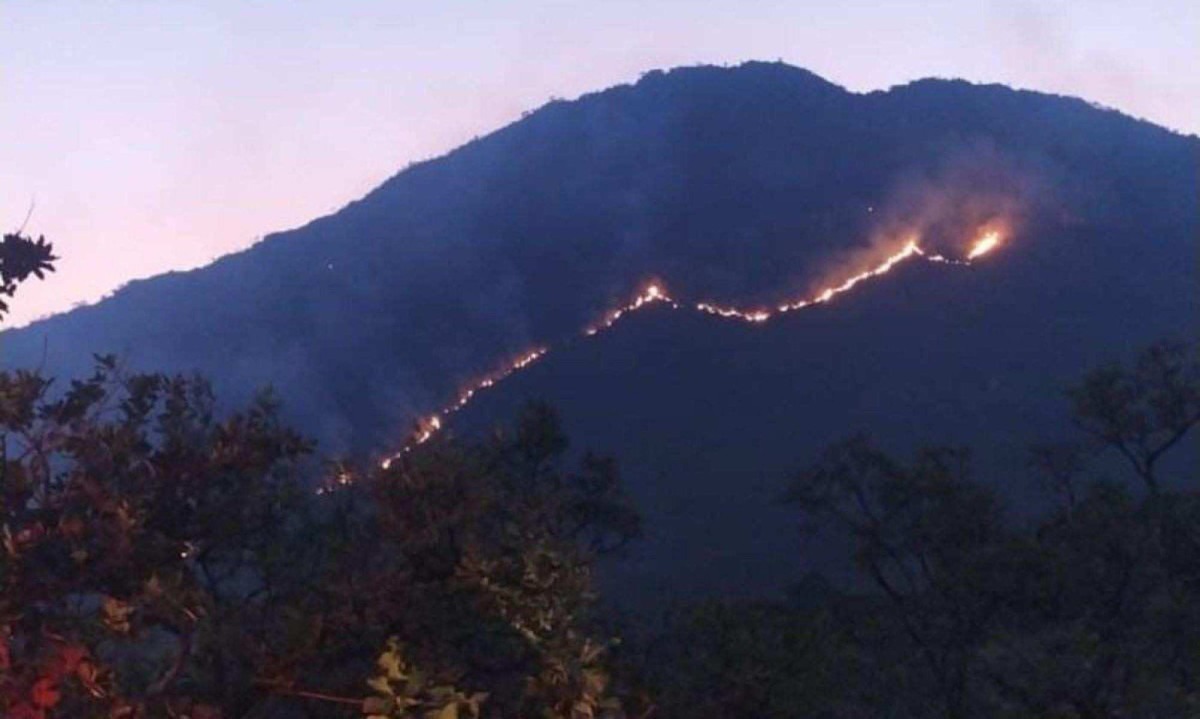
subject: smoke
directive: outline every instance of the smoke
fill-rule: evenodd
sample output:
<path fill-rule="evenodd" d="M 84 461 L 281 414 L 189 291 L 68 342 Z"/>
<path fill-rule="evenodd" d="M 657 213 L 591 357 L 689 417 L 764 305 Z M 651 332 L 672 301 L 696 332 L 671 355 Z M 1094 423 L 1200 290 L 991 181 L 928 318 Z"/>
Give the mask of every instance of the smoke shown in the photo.
<path fill-rule="evenodd" d="M 1045 179 L 1048 173 L 1031 161 L 1019 161 L 999 151 L 993 144 L 981 142 L 950 154 L 932 168 L 908 171 L 895 181 L 884 202 L 870 209 L 875 218 L 865 246 L 837 253 L 817 275 L 810 288 L 829 286 L 894 254 L 911 241 L 917 241 L 925 251 L 955 259 L 965 258 L 972 244 L 986 232 L 999 232 L 1005 242 L 1020 241 L 1020 230 L 1030 218 L 1051 201 L 1053 185 Z"/>

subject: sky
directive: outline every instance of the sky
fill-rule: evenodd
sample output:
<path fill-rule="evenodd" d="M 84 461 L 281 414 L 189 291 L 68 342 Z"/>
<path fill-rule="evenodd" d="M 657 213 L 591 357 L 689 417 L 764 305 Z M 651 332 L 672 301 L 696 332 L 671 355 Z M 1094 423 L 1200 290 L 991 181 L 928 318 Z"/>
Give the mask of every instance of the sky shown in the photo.
<path fill-rule="evenodd" d="M 1192 0 L 889 1 L 615 0 L 572 2 L 427 0 L 287 1 L 0 0 L 0 224 L 7 233 L 25 224 L 26 233 L 48 237 L 61 257 L 58 274 L 21 288 L 6 327 L 99 299 L 132 279 L 198 266 L 252 244 L 266 234 L 300 225 L 360 197 L 411 161 L 429 159 L 518 118 L 553 97 L 570 97 L 637 79 L 643 71 L 682 65 L 782 59 L 857 92 L 881 89 L 923 77 L 956 77 L 1082 97 L 1187 133 L 1200 134 L 1200 4 Z"/>

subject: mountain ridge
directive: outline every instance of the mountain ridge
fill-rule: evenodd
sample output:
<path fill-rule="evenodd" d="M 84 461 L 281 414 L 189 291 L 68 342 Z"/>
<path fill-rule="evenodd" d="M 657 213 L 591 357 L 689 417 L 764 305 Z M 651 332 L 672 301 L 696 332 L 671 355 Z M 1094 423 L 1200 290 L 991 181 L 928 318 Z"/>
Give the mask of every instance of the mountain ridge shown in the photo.
<path fill-rule="evenodd" d="M 571 331 L 630 296 L 655 275 L 690 295 L 761 302 L 813 283 L 853 252 L 868 248 L 883 213 L 928 209 L 895 187 L 961 185 L 968 189 L 1004 185 L 1005 203 L 1034 206 L 1029 228 L 1074 222 L 1114 228 L 1129 218 L 1108 208 L 1137 205 L 1144 230 L 1149 217 L 1180 238 L 1194 225 L 1193 200 L 1177 190 L 1196 170 L 1177 159 L 1182 143 L 1195 151 L 1196 141 L 1074 100 L 954 81 L 927 80 L 884 91 L 853 94 L 807 71 L 775 63 L 752 63 L 732 69 L 705 67 L 646 72 L 637 82 L 548 104 L 523 118 L 433 160 L 412 165 L 340 210 L 198 269 L 130 283 L 109 300 L 4 334 L 15 364 L 35 364 L 45 336 L 50 339 L 51 368 L 77 375 L 90 351 L 117 350 L 143 366 L 202 370 L 243 397 L 254 386 L 273 381 L 301 417 L 324 417 L 309 429 L 338 447 L 394 444 L 404 425 L 453 394 L 465 379 L 494 369 L 495 360 Z M 1128 153 L 1118 171 L 1094 172 L 1115 153 Z M 449 297 L 458 285 L 470 296 Z M 934 227 L 945 238 L 956 228 Z"/>
<path fill-rule="evenodd" d="M 1097 111 L 1113 115 L 1118 122 L 1130 122 L 1177 137 L 1200 141 L 1200 135 L 1164 126 L 1114 107 L 1101 104 L 1076 96 L 1014 87 L 996 82 L 976 82 L 964 78 L 944 77 L 919 78 L 880 89 L 859 92 L 847 89 L 808 70 L 777 61 L 748 61 L 732 67 L 706 64 L 643 71 L 637 81 L 618 84 L 605 89 L 585 92 L 572 99 L 555 98 L 536 108 L 523 112 L 521 116 L 487 133 L 432 157 L 411 161 L 360 198 L 351 200 L 337 210 L 314 218 L 299 225 L 266 233 L 256 242 L 218 257 L 203 265 L 187 269 L 169 270 L 147 277 L 131 279 L 97 300 L 35 318 L 28 324 L 36 324 L 103 303 L 118 293 L 156 279 L 200 272 L 227 259 L 241 255 L 276 239 L 301 231 L 334 217 L 364 201 L 400 176 L 444 159 L 517 124 L 551 107 L 569 104 L 598 96 L 635 88 L 646 79 L 692 72 L 780 66 L 796 73 L 801 73 L 837 90 L 851 95 L 866 96 L 883 95 L 932 87 L 942 88 L 953 87 L 979 88 L 1058 101 L 1085 111 Z"/>

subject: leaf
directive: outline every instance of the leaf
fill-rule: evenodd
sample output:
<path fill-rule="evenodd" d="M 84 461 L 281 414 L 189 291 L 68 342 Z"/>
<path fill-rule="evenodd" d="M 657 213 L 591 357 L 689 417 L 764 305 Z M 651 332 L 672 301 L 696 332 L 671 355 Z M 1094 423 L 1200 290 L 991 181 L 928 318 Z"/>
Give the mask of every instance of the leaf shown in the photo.
<path fill-rule="evenodd" d="M 582 671 L 583 677 L 584 690 L 589 696 L 597 697 L 603 694 L 608 684 L 609 679 L 607 675 L 604 671 L 596 669 L 586 669 Z"/>
<path fill-rule="evenodd" d="M 432 712 L 428 715 L 430 719 L 458 719 L 459 714 L 457 701 L 444 706 L 441 710 Z"/>
<path fill-rule="evenodd" d="M 45 719 L 45 712 L 40 709 L 35 708 L 26 702 L 21 702 L 10 708 L 10 709 L 5 719 Z"/>
<path fill-rule="evenodd" d="M 56 706 L 61 699 L 61 695 L 55 682 L 48 678 L 42 678 L 35 682 L 32 687 L 30 693 L 30 700 L 34 706 L 43 709 L 50 709 Z"/>
<path fill-rule="evenodd" d="M 221 710 L 211 705 L 205 704 L 199 704 L 192 708 L 192 719 L 222 719 L 222 714 Z"/>
<path fill-rule="evenodd" d="M 478 692 L 471 695 L 465 702 L 469 710 L 470 716 L 474 717 L 478 717 L 480 713 L 480 708 L 483 702 L 488 698 L 489 694 L 485 692 Z"/>
<path fill-rule="evenodd" d="M 398 643 L 394 640 L 390 640 L 388 644 L 388 650 L 379 656 L 377 660 L 377 664 L 385 673 L 387 677 L 392 680 L 399 680 L 406 677 Z"/>
<path fill-rule="evenodd" d="M 361 711 L 363 714 L 386 717 L 391 713 L 395 706 L 394 700 L 390 697 L 369 697 L 363 700 Z"/>
<path fill-rule="evenodd" d="M 373 677 L 367 681 L 368 686 L 380 694 L 385 695 L 389 697 L 394 696 L 394 691 L 389 680 L 383 676 Z"/>
<path fill-rule="evenodd" d="M 126 719 L 134 715 L 134 708 L 130 705 L 122 702 L 115 705 L 110 711 L 109 715 L 110 719 Z"/>
<path fill-rule="evenodd" d="M 59 657 L 63 673 L 70 673 L 75 672 L 80 663 L 86 659 L 88 655 L 88 651 L 85 647 L 78 645 L 66 645 L 61 648 L 59 652 Z"/>
<path fill-rule="evenodd" d="M 127 603 L 112 597 L 106 597 L 103 601 L 101 609 L 103 624 L 113 631 L 120 633 L 126 633 L 130 631 L 131 627 L 129 620 L 130 615 L 134 612 L 134 607 Z"/>
<path fill-rule="evenodd" d="M 105 696 L 105 692 L 98 682 L 99 673 L 95 665 L 91 661 L 84 660 L 79 663 L 76 669 L 76 675 L 83 686 L 93 697 L 102 698 Z"/>

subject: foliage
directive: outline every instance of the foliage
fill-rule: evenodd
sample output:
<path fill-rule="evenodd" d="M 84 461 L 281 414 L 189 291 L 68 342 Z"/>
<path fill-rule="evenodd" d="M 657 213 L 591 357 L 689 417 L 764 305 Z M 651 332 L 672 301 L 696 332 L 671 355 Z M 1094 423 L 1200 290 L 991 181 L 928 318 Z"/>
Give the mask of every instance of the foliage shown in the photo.
<path fill-rule="evenodd" d="M 177 712 L 214 716 L 233 668 L 253 642 L 222 643 L 222 632 L 248 633 L 253 614 L 267 606 L 261 598 L 287 558 L 277 553 L 299 490 L 294 469 L 310 445 L 278 424 L 273 403 L 265 397 L 244 412 L 216 421 L 209 387 L 201 380 L 160 375 L 122 375 L 112 358 L 101 357 L 94 375 L 55 397 L 49 381 L 29 372 L 0 373 L 0 429 L 4 434 L 3 474 L 0 478 L 0 525 L 4 537 L 0 565 L 0 709 L 8 716 L 131 716 Z"/>
<path fill-rule="evenodd" d="M 1171 476 L 1168 450 L 1181 446 L 1199 421 L 1200 357 L 1183 344 L 1163 343 L 1148 348 L 1130 367 L 1100 367 L 1068 393 L 1087 443 L 1036 447 L 1030 464 L 1055 499 L 1051 510 L 1033 519 L 1010 516 L 995 490 L 972 479 L 966 451 L 950 448 L 926 449 L 907 462 L 896 460 L 863 436 L 836 444 L 794 481 L 786 498 L 801 509 L 808 523 L 849 538 L 858 579 L 839 589 L 811 584 L 789 602 L 715 603 L 683 610 L 643 652 L 641 677 L 664 717 L 772 716 L 785 717 L 968 717 L 1081 719 L 1097 717 L 1179 717 L 1200 715 L 1200 500 L 1191 466 Z M 1127 464 L 1126 479 L 1108 479 L 1114 456 Z M 653 669 L 665 656 L 671 669 Z"/>
<path fill-rule="evenodd" d="M 43 280 L 45 272 L 54 272 L 54 263 L 58 258 L 53 255 L 53 246 L 45 241 L 45 237 L 39 237 L 36 241 L 17 232 L 5 234 L 0 242 L 0 295 L 13 297 L 18 285 L 26 280 L 32 275 Z M 0 298 L 0 318 L 10 309 L 7 302 Z"/>
<path fill-rule="evenodd" d="M 1148 348 L 1130 369 L 1114 366 L 1099 368 L 1090 373 L 1081 385 L 1070 392 L 1078 424 L 1102 448 L 1113 450 L 1128 461 L 1137 475 L 1151 492 L 1158 492 L 1159 480 L 1155 473 L 1158 460 L 1185 437 L 1200 420 L 1200 362 L 1187 362 L 1188 347 L 1174 342 L 1163 342 Z"/>
<path fill-rule="evenodd" d="M 1014 519 L 994 490 L 973 480 L 967 451 L 930 447 L 901 462 L 861 435 L 835 445 L 796 478 L 787 496 L 810 524 L 833 528 L 849 539 L 858 579 L 841 588 L 813 579 L 786 602 L 703 602 L 674 613 L 652 640 L 619 651 L 595 616 L 592 570 L 599 557 L 620 552 L 641 528 L 611 460 L 588 455 L 568 469 L 566 440 L 552 410 L 531 404 L 513 428 L 474 445 L 438 438 L 382 468 L 333 464 L 335 481 L 314 493 L 312 444 L 283 425 L 269 393 L 242 411 L 220 417 L 210 386 L 197 377 L 126 373 L 112 357 L 97 357 L 94 374 L 63 389 L 34 371 L 0 372 L 0 714 L 17 719 L 292 716 L 446 719 L 476 717 L 619 718 L 635 707 L 640 717 L 972 717 L 1069 719 L 1200 716 L 1200 496 L 1190 475 L 1175 476 L 1172 454 L 1200 422 L 1200 359 L 1186 346 L 1166 342 L 1147 349 L 1131 367 L 1101 367 L 1068 393 L 1084 443 L 1040 445 L 1031 451 L 1031 465 L 1054 498 L 1053 510 L 1033 519 Z M 3 295 L 54 260 L 46 243 L 5 236 Z M 1129 468 L 1127 481 L 1106 478 L 1114 457 Z"/>
<path fill-rule="evenodd" d="M 656 711 L 653 716 L 683 716 L 697 718 L 802 716 L 814 718 L 834 716 L 840 705 L 838 690 L 845 677 L 862 669 L 845 649 L 847 644 L 831 614 L 825 609 L 811 611 L 770 601 L 707 601 L 673 611 L 667 618 L 666 626 L 642 652 L 626 657 L 624 670 L 638 675 L 644 685 L 645 703 Z"/>
<path fill-rule="evenodd" d="M 380 656 L 377 662 L 379 674 L 367 682 L 377 695 L 364 700 L 363 709 L 370 719 L 387 719 L 391 717 L 426 717 L 430 719 L 457 719 L 461 717 L 478 717 L 482 703 L 488 696 L 482 692 L 468 696 L 449 686 L 430 686 L 425 676 L 418 670 L 407 665 L 399 642 L 393 638 L 389 640 L 386 650 Z"/>
<path fill-rule="evenodd" d="M 52 382 L 32 372 L 0 373 L 0 429 L 4 434 L 3 474 L 0 478 L 0 715 L 18 717 L 227 717 L 302 712 L 446 717 L 475 715 L 569 717 L 616 716 L 619 709 L 607 690 L 606 643 L 590 636 L 590 563 L 597 554 L 615 551 L 638 531 L 638 519 L 621 492 L 612 462 L 588 456 L 576 472 L 562 470 L 566 443 L 551 412 L 532 407 L 515 431 L 478 446 L 434 443 L 383 470 L 354 471 L 354 484 L 321 495 L 313 491 L 311 444 L 281 424 L 271 396 L 219 420 L 210 386 L 196 378 L 124 372 L 110 357 L 99 357 L 94 375 L 55 393 Z M 363 683 L 380 648 L 385 647 L 368 694 Z"/>
<path fill-rule="evenodd" d="M 487 694 L 486 706 L 498 716 L 586 717 L 614 715 L 618 708 L 607 691 L 606 644 L 589 633 L 589 610 L 594 601 L 590 565 L 594 556 L 619 550 L 638 530 L 637 516 L 620 491 L 612 462 L 585 455 L 576 473 L 560 468 L 567 444 L 551 411 L 535 404 L 525 411 L 514 432 L 498 434 L 491 442 L 471 447 L 434 443 L 397 461 L 376 476 L 333 495 L 356 529 L 346 550 L 355 561 L 334 560 L 342 570 L 325 583 L 332 604 L 360 602 L 376 613 L 378 621 L 364 625 L 351 617 L 345 628 L 332 621 L 326 628 L 330 641 L 352 636 L 380 643 L 390 636 L 436 686 L 456 686 Z M 347 653 L 360 655 L 366 645 Z"/>

